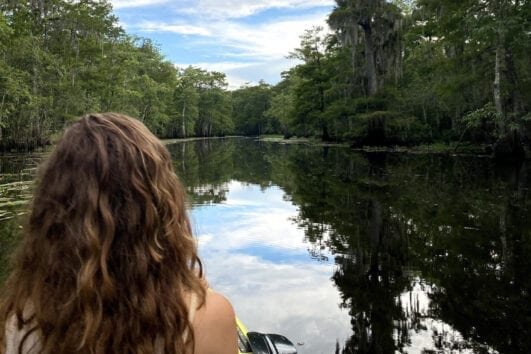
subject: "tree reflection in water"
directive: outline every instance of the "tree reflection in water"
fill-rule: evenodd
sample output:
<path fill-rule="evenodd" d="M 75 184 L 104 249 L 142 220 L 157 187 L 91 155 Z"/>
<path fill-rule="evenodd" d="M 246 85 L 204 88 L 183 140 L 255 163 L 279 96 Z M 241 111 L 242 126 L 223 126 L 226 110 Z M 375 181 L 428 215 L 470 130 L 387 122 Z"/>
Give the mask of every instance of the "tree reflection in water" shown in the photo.
<path fill-rule="evenodd" d="M 470 349 L 476 352 L 488 352 L 488 346 L 505 353 L 527 352 L 531 346 L 529 335 L 531 320 L 529 291 L 531 287 L 529 279 L 531 245 L 528 216 L 527 187 L 527 166 L 491 166 L 489 161 L 426 156 L 419 157 L 366 155 L 361 164 L 355 156 L 355 175 L 348 163 L 353 160 L 341 150 L 335 155 L 311 165 L 297 163 L 299 177 L 307 176 L 320 167 L 323 172 L 318 184 L 298 183 L 298 192 L 294 199 L 301 209 L 300 226 L 315 221 L 328 224 L 331 230 L 329 243 L 336 257 L 337 269 L 333 279 L 343 295 L 344 304 L 351 312 L 354 335 L 344 346 L 343 353 L 390 353 L 410 343 L 410 333 L 423 325 L 421 318 L 427 315 L 449 324 L 469 340 L 453 339 L 437 331 L 433 333 L 435 347 L 442 350 Z M 404 309 L 399 294 L 411 288 L 411 273 L 406 270 L 416 270 L 431 285 L 429 314 L 420 314 L 414 308 Z M 326 190 L 326 202 L 308 203 L 319 189 Z M 308 228 L 308 241 L 313 242 L 326 235 L 315 235 L 315 229 Z"/>
<path fill-rule="evenodd" d="M 267 186 L 273 184 L 280 186 L 286 193 L 286 197 L 298 206 L 299 214 L 294 222 L 305 231 L 311 256 L 318 260 L 330 253 L 334 255 L 336 270 L 332 279 L 342 294 L 343 306 L 349 310 L 353 334 L 347 343 L 337 345 L 337 353 L 389 353 L 408 350 L 415 334 L 424 331 L 431 339 L 433 348 L 443 351 L 460 350 L 479 353 L 497 351 L 503 353 L 525 353 L 531 346 L 531 309 L 530 305 L 531 237 L 529 220 L 529 166 L 496 166 L 489 159 L 430 155 L 380 154 L 362 154 L 339 148 L 277 145 L 230 139 L 209 147 L 191 143 L 184 160 L 195 167 L 194 171 L 180 170 L 192 193 L 198 190 L 193 186 L 212 185 L 223 191 L 222 186 L 232 180 Z M 202 194 L 194 197 L 197 203 L 207 202 Z"/>
<path fill-rule="evenodd" d="M 175 160 L 175 167 L 187 186 L 193 204 L 221 203 L 226 199 L 229 182 L 235 180 L 265 188 L 275 184 L 284 190 L 286 199 L 298 206 L 298 216 L 292 221 L 304 231 L 311 257 L 322 262 L 329 254 L 334 257 L 335 269 L 332 280 L 342 295 L 342 306 L 349 310 L 353 335 L 344 343 L 337 343 L 336 353 L 381 353 L 406 352 L 413 348 L 421 352 L 424 344 L 436 351 L 527 353 L 531 347 L 531 227 L 529 219 L 530 197 L 529 164 L 499 166 L 484 158 L 396 154 L 363 154 L 340 148 L 262 143 L 246 139 L 225 139 L 182 143 L 169 146 Z M 12 248 L 15 223 L 3 220 L 0 224 L 2 239 L 2 266 Z"/>

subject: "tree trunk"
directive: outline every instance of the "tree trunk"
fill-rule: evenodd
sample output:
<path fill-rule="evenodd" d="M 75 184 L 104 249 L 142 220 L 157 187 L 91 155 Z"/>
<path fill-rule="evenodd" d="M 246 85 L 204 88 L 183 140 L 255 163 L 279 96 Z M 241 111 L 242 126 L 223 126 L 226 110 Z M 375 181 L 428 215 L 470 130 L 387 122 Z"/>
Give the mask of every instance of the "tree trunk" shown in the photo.
<path fill-rule="evenodd" d="M 182 118 L 182 136 L 183 138 L 186 137 L 186 133 L 185 118 L 186 106 L 186 102 L 183 103 Z"/>
<path fill-rule="evenodd" d="M 323 123 L 322 130 L 322 137 L 321 137 L 323 141 L 330 141 L 330 135 L 327 127 L 325 123 Z"/>
<path fill-rule="evenodd" d="M 499 218 L 500 244 L 501 242 L 502 252 L 502 260 L 504 271 L 506 267 L 507 268 L 509 261 L 507 241 L 507 229 L 506 222 L 507 214 L 508 212 L 506 207 L 504 207 L 501 214 Z"/>
<path fill-rule="evenodd" d="M 357 23 L 353 23 L 350 27 L 349 34 L 350 34 L 351 56 L 352 78 L 352 82 L 354 85 L 356 78 L 356 67 L 357 63 L 356 58 L 357 51 L 358 37 L 359 36 L 358 29 L 358 25 Z"/>
<path fill-rule="evenodd" d="M 495 69 L 494 92 L 494 100 L 497 116 L 498 114 L 498 133 L 500 137 L 506 134 L 505 120 L 503 106 L 503 102 L 501 88 L 501 71 L 502 69 L 504 52 L 503 47 L 500 42 L 496 48 Z"/>
<path fill-rule="evenodd" d="M 1 144 L 3 136 L 3 125 L 2 121 L 3 109 L 5 103 L 6 93 L 4 93 L 2 97 L 2 101 L 0 105 L 0 144 Z"/>
<path fill-rule="evenodd" d="M 398 19 L 398 32 L 396 45 L 395 47 L 396 53 L 394 72 L 395 80 L 395 84 L 398 85 L 402 77 L 402 70 L 403 66 L 402 59 L 403 46 L 404 46 L 402 39 L 402 19 Z"/>
<path fill-rule="evenodd" d="M 515 64 L 512 50 L 510 48 L 506 48 L 505 53 L 505 67 L 506 79 L 510 88 L 511 96 L 511 110 L 514 114 L 518 114 L 526 110 L 526 106 L 525 101 L 522 97 L 520 89 L 520 82 Z"/>
<path fill-rule="evenodd" d="M 43 0 L 39 0 L 39 2 L 38 7 L 39 5 L 40 19 L 42 20 L 44 19 L 46 15 L 45 8 L 45 1 Z"/>
<path fill-rule="evenodd" d="M 185 142 L 181 144 L 182 148 L 181 149 L 181 157 L 182 171 L 185 172 L 186 170 L 185 160 L 186 161 L 185 155 L 186 157 L 185 152 L 186 142 Z"/>
<path fill-rule="evenodd" d="M 372 96 L 376 94 L 378 90 L 378 83 L 376 74 L 375 59 L 374 47 L 372 35 L 372 31 L 371 26 L 369 22 L 371 20 L 367 20 L 367 21 L 361 24 L 365 34 L 365 47 L 366 69 L 368 92 L 369 96 Z"/>

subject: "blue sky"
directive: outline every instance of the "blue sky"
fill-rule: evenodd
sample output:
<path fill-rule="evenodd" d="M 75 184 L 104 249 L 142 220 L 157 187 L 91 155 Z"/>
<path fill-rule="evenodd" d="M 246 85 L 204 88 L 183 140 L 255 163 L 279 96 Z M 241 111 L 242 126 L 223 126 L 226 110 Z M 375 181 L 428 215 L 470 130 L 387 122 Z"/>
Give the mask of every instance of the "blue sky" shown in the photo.
<path fill-rule="evenodd" d="M 255 84 L 261 79 L 273 85 L 279 81 L 281 72 L 297 64 L 295 60 L 285 58 L 299 43 L 299 37 L 305 30 L 315 26 L 326 26 L 326 18 L 334 6 L 334 0 L 112 0 L 115 12 L 126 31 L 131 34 L 149 38 L 159 45 L 166 58 L 181 67 L 192 65 L 205 69 L 225 72 L 231 89 L 247 83 Z"/>

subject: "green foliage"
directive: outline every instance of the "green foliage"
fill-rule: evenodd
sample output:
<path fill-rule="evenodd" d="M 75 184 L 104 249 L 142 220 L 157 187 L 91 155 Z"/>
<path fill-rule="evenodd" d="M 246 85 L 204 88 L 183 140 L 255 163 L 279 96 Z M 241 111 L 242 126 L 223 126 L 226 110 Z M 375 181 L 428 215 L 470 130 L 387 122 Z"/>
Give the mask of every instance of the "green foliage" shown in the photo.
<path fill-rule="evenodd" d="M 169 137 L 208 136 L 215 136 L 229 134 L 234 132 L 234 124 L 231 115 L 232 110 L 230 93 L 226 91 L 227 84 L 225 74 L 217 72 L 211 72 L 190 66 L 178 72 L 177 84 L 173 92 L 172 103 L 173 109 L 168 127 L 164 136 Z"/>
<path fill-rule="evenodd" d="M 490 123 L 494 123 L 500 117 L 498 117 L 494 106 L 490 102 L 483 107 L 473 111 L 465 115 L 462 120 L 466 127 L 466 128 L 473 129 L 481 128 L 485 125 Z"/>
<path fill-rule="evenodd" d="M 354 145 L 374 145 L 378 146 L 391 145 L 405 145 L 420 144 L 429 141 L 429 128 L 414 117 L 410 116 L 404 116 L 397 112 L 391 111 L 373 111 L 356 115 L 354 119 L 353 128 L 349 130 L 346 136 L 349 140 L 352 140 Z"/>
<path fill-rule="evenodd" d="M 204 72 L 198 68 L 189 67 L 178 72 L 178 82 L 173 94 L 173 103 L 174 111 L 172 115 L 173 118 L 168 130 L 169 137 L 186 137 L 194 133 L 195 127 L 195 123 L 198 117 L 199 111 L 199 95 L 198 88 L 200 80 L 199 79 Z"/>
<path fill-rule="evenodd" d="M 265 114 L 271 106 L 272 93 L 271 86 L 263 82 L 256 86 L 244 87 L 232 92 L 232 105 L 233 117 L 235 124 L 237 133 L 247 135 L 260 135 L 275 132 L 278 125 L 273 114 Z"/>
<path fill-rule="evenodd" d="M 47 143 L 52 135 L 63 127 L 65 122 L 90 111 L 119 111 L 133 116 L 144 122 L 154 133 L 162 137 L 170 137 L 194 135 L 218 135 L 233 132 L 233 125 L 230 115 L 230 95 L 226 90 L 225 76 L 221 73 L 209 73 L 200 69 L 190 68 L 179 71 L 161 55 L 159 49 L 150 40 L 128 36 L 119 26 L 108 1 L 80 1 L 55 0 L 43 2 L 41 7 L 37 2 L 9 2 L 0 4 L 0 149 L 29 148 Z"/>
<path fill-rule="evenodd" d="M 71 119 L 91 111 L 119 111 L 135 116 L 161 137 L 216 136 L 236 133 L 249 135 L 280 133 L 287 137 L 295 135 L 350 143 L 384 145 L 463 141 L 489 143 L 514 130 L 530 144 L 529 103 L 531 99 L 530 32 L 529 7 L 525 1 L 437 0 L 338 0 L 327 21 L 334 31 L 330 35 L 318 27 L 307 30 L 290 56 L 299 61 L 298 65 L 283 74 L 283 81 L 272 87 L 264 83 L 228 92 L 225 74 L 192 67 L 177 69 L 162 56 L 156 45 L 149 40 L 129 36 L 119 26 L 109 1 L 86 1 L 52 0 L 44 2 L 0 2 L 0 149 L 25 148 L 45 144 Z"/>
<path fill-rule="evenodd" d="M 196 128 L 196 134 L 200 136 L 205 136 L 224 135 L 232 132 L 234 128 L 231 116 L 230 117 L 231 109 L 229 97 L 221 88 L 211 88 L 201 93 L 199 103 L 199 111 L 198 124 Z"/>
<path fill-rule="evenodd" d="M 292 56 L 304 62 L 293 69 L 291 75 L 298 77 L 293 86 L 294 92 L 294 115 L 292 123 L 295 134 L 301 136 L 307 136 L 320 135 L 324 140 L 328 139 L 327 128 L 323 120 L 322 114 L 325 108 L 325 92 L 328 87 L 328 78 L 326 67 L 329 63 L 329 59 L 325 56 L 326 46 L 326 40 L 321 27 L 316 27 L 309 30 L 301 37 L 301 47 L 296 49 Z"/>
<path fill-rule="evenodd" d="M 282 91 L 275 94 L 271 99 L 270 106 L 267 111 L 264 112 L 265 117 L 273 124 L 279 128 L 277 130 L 281 132 L 287 137 L 291 136 L 290 128 L 291 124 L 291 119 L 293 115 L 292 109 L 293 105 L 293 96 L 290 92 Z"/>
<path fill-rule="evenodd" d="M 531 48 L 529 17 L 529 8 L 520 1 L 511 2 L 470 0 L 462 1 L 444 0 L 392 1 L 338 0 L 327 21 L 335 33 L 327 38 L 318 28 L 307 31 L 301 38 L 301 43 L 292 56 L 302 61 L 281 81 L 281 95 L 273 97 L 273 108 L 288 103 L 290 108 L 283 107 L 285 130 L 293 134 L 349 142 L 355 145 L 429 144 L 437 141 L 456 142 L 492 143 L 509 131 L 518 131 L 530 142 L 529 123 L 523 117 L 528 116 L 531 99 L 531 73 L 527 54 Z M 494 81 L 496 71 L 500 77 L 499 105 L 495 104 L 496 96 Z M 500 65 L 496 68 L 495 61 L 498 52 L 502 54 L 498 58 Z"/>
<path fill-rule="evenodd" d="M 361 112 L 380 111 L 385 110 L 388 104 L 384 98 L 377 96 L 371 96 L 369 97 L 358 97 L 352 100 L 352 106 L 355 112 Z"/>

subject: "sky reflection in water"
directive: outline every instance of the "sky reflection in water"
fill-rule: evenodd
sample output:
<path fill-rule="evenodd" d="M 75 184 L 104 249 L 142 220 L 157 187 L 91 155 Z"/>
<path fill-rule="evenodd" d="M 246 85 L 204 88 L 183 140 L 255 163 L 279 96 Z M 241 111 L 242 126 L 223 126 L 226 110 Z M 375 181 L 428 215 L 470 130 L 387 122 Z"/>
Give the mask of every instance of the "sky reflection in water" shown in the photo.
<path fill-rule="evenodd" d="M 263 188 L 257 185 L 242 183 L 234 180 L 223 186 L 227 191 L 226 200 L 219 204 L 194 205 L 191 213 L 200 252 L 211 286 L 230 298 L 238 315 L 251 330 L 284 334 L 298 345 L 298 353 L 334 353 L 337 341 L 341 347 L 352 334 L 348 310 L 341 307 L 341 297 L 331 278 L 334 271 L 333 255 L 325 249 L 321 250 L 324 258 L 311 258 L 304 232 L 293 221 L 298 213 L 298 208 L 286 199 L 283 191 L 277 186 Z M 404 312 L 417 318 L 408 319 L 408 325 L 416 328 L 410 334 L 410 344 L 403 349 L 409 353 L 422 353 L 428 350 L 436 350 L 434 342 L 443 347 L 452 346 L 463 341 L 462 336 L 450 326 L 440 320 L 430 317 L 428 293 L 432 287 L 416 276 L 412 281 L 412 289 L 404 292 L 398 297 Z M 461 353 L 473 353 L 471 349 L 455 347 Z"/>
<path fill-rule="evenodd" d="M 282 333 L 293 341 L 305 344 L 298 347 L 300 353 L 333 353 L 336 341 L 343 342 L 350 336 L 349 313 L 338 306 L 341 301 L 339 293 L 330 280 L 334 267 L 332 262 L 317 262 L 309 256 L 303 230 L 298 229 L 291 220 L 297 215 L 297 207 L 284 200 L 282 189 L 273 186 L 262 190 L 259 186 L 232 181 L 227 186 L 229 191 L 223 204 L 193 206 L 192 217 L 199 243 L 200 255 L 205 265 L 207 275 L 211 286 L 227 295 L 231 300 L 239 317 L 251 330 Z"/>

